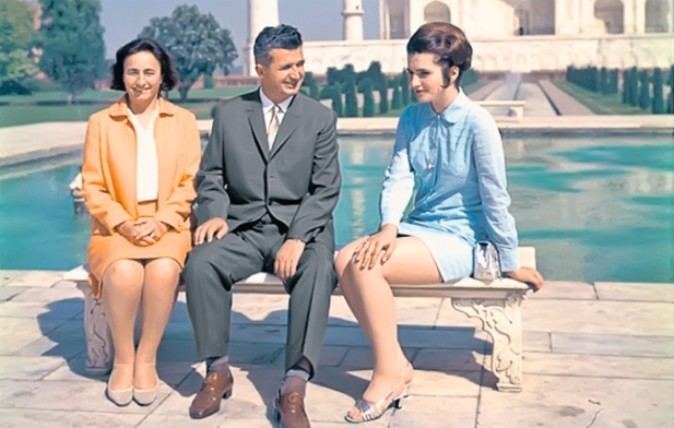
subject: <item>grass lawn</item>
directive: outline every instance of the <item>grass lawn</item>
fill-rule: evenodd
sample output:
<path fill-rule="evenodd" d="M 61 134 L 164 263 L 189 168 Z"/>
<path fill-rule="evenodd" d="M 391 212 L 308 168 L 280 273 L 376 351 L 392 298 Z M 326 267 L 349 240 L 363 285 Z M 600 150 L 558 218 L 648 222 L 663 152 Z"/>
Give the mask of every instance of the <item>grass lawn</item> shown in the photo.
<path fill-rule="evenodd" d="M 121 96 L 122 92 L 118 91 L 92 91 L 81 93 L 78 99 L 85 101 L 95 101 L 95 104 L 84 104 L 34 105 L 39 102 L 67 101 L 67 93 L 57 91 L 41 92 L 26 96 L 11 95 L 5 96 L 0 96 L 0 102 L 10 103 L 7 105 L 0 105 L 0 127 L 5 127 L 44 122 L 69 121 L 86 121 L 90 114 L 104 108 L 110 103 L 116 100 Z M 211 110 L 216 103 L 218 99 L 231 97 L 252 90 L 254 87 L 229 87 L 213 89 L 195 89 L 190 91 L 189 98 L 202 100 L 208 99 L 213 101 L 186 102 L 182 103 L 178 101 L 179 97 L 177 91 L 173 91 L 169 94 L 171 100 L 194 112 L 199 119 L 209 119 Z"/>
<path fill-rule="evenodd" d="M 122 92 L 118 91 L 97 91 L 89 90 L 79 95 L 78 99 L 83 101 L 96 102 L 95 104 L 82 104 L 34 105 L 38 102 L 44 102 L 67 101 L 67 96 L 66 92 L 55 91 L 38 92 L 28 96 L 11 95 L 5 96 L 0 96 L 0 102 L 9 103 L 9 105 L 0 105 L 0 127 L 23 125 L 44 122 L 69 121 L 86 121 L 90 114 L 103 108 L 121 96 Z M 228 87 L 226 88 L 202 89 L 194 89 L 189 92 L 189 97 L 199 101 L 182 103 L 177 101 L 179 97 L 177 91 L 171 91 L 170 96 L 171 100 L 194 112 L 198 119 L 210 119 L 212 109 L 218 99 L 231 97 L 251 90 L 255 87 Z M 477 82 L 463 88 L 468 95 L 485 83 Z M 378 116 L 398 117 L 403 109 L 397 109 Z"/>
<path fill-rule="evenodd" d="M 575 84 L 564 81 L 554 81 L 552 82 L 591 110 L 596 114 L 605 115 L 623 115 L 646 114 L 651 114 L 651 112 L 629 105 L 622 103 L 622 93 L 612 94 L 602 94 L 590 91 Z"/>

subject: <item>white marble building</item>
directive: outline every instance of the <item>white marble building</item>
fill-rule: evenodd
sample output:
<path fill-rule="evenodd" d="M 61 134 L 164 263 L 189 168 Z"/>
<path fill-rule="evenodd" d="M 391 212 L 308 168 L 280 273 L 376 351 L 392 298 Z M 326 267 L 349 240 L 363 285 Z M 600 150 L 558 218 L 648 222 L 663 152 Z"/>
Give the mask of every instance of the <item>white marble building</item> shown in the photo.
<path fill-rule="evenodd" d="M 465 30 L 474 48 L 474 69 L 484 72 L 503 72 L 562 71 L 569 65 L 592 65 L 622 68 L 634 66 L 643 67 L 667 67 L 674 63 L 674 0 L 379 0 L 380 40 L 363 40 L 363 15 L 374 11 L 363 11 L 362 0 L 344 0 L 342 13 L 343 27 L 343 41 L 306 41 L 304 47 L 308 70 L 322 75 L 329 66 L 339 67 L 351 62 L 357 70 L 365 69 L 372 60 L 379 60 L 385 72 L 399 72 L 405 67 L 405 40 L 423 23 L 433 21 L 450 21 Z M 264 26 L 278 24 L 278 0 L 249 0 L 249 41 L 245 49 L 249 74 L 253 72 L 250 42 Z"/>

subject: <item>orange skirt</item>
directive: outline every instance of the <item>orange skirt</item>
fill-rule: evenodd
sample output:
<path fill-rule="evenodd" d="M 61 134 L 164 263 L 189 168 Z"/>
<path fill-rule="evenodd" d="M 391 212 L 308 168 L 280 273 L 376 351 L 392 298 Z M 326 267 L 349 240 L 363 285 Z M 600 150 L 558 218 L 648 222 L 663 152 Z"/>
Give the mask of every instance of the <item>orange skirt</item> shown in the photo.
<path fill-rule="evenodd" d="M 89 242 L 88 249 L 89 284 L 96 299 L 102 297 L 102 280 L 107 268 L 114 262 L 121 259 L 140 260 L 149 260 L 159 258 L 170 258 L 175 260 L 182 270 L 188 252 L 191 248 L 191 235 L 189 230 L 179 231 L 169 228 L 168 232 L 163 235 L 156 243 L 143 247 L 135 245 L 115 231 L 109 235 L 92 235 Z M 156 201 L 138 203 L 138 210 L 139 217 L 153 217 L 157 209 Z"/>

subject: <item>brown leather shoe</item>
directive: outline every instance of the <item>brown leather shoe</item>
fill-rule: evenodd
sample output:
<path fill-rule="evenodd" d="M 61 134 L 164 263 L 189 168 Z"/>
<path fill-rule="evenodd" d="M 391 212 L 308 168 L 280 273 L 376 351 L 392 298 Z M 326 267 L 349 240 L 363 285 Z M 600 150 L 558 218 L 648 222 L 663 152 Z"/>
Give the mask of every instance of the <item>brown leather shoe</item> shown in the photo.
<path fill-rule="evenodd" d="M 213 370 L 209 372 L 202 385 L 201 389 L 192 402 L 189 411 L 190 416 L 195 419 L 199 419 L 204 418 L 218 412 L 220 408 L 221 400 L 229 398 L 232 394 L 233 388 L 233 376 L 227 366 L 226 371 Z"/>
<path fill-rule="evenodd" d="M 274 401 L 274 408 L 276 409 L 281 428 L 310 428 L 310 425 L 307 414 L 304 407 L 304 396 L 297 392 L 292 392 L 285 394 L 281 394 L 279 390 Z"/>

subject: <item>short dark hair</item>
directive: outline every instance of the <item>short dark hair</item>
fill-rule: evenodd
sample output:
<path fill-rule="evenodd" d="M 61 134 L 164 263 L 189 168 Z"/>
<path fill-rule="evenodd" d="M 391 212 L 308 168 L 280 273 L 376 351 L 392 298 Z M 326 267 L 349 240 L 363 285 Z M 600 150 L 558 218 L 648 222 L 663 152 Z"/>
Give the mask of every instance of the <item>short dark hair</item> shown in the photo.
<path fill-rule="evenodd" d="M 161 90 L 167 92 L 171 90 L 177 85 L 178 79 L 170 56 L 167 50 L 154 40 L 149 38 L 138 38 L 124 45 L 116 51 L 116 60 L 112 67 L 112 78 L 111 89 L 126 91 L 123 80 L 124 68 L 124 62 L 127 57 L 133 54 L 144 51 L 152 53 L 158 61 L 160 65 L 162 77 Z"/>
<path fill-rule="evenodd" d="M 471 68 L 471 63 L 473 50 L 463 31 L 458 27 L 449 23 L 443 22 L 432 22 L 423 25 L 414 33 L 408 42 L 406 48 L 408 55 L 418 53 L 431 53 L 436 55 L 436 63 L 442 66 L 445 80 L 445 86 L 449 86 L 449 71 L 452 66 L 456 66 L 459 70 L 459 76 L 456 81 L 457 88 L 463 72 Z"/>
<path fill-rule="evenodd" d="M 258 35 L 255 40 L 253 50 L 256 63 L 267 63 L 270 59 L 270 50 L 276 48 L 292 50 L 301 47 L 303 43 L 301 34 L 296 28 L 285 24 L 281 24 L 274 27 L 269 26 L 264 28 Z"/>

